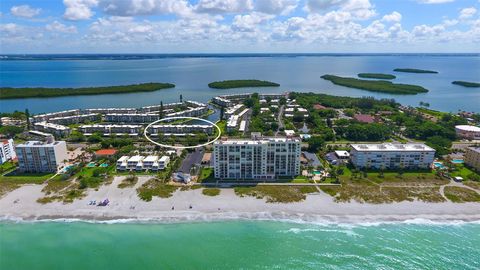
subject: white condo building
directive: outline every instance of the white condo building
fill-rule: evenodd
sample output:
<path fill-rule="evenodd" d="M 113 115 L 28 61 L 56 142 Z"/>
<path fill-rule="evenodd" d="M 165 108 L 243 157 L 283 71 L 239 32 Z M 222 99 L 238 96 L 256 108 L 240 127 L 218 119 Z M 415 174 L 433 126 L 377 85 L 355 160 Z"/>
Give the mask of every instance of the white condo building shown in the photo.
<path fill-rule="evenodd" d="M 19 165 L 19 170 L 22 172 L 36 173 L 49 172 L 55 172 L 64 164 L 64 160 L 68 160 L 67 150 L 65 141 L 40 142 L 41 141 L 28 141 L 24 143 L 17 145 L 16 149 Z"/>
<path fill-rule="evenodd" d="M 4 140 L 0 141 L 0 164 L 2 164 L 9 160 L 12 160 L 16 158 L 16 155 L 14 147 L 14 143 L 13 139 L 7 139 L 9 140 Z"/>
<path fill-rule="evenodd" d="M 353 165 L 358 168 L 387 169 L 403 168 L 407 169 L 424 168 L 429 168 L 432 164 L 434 160 L 435 150 L 432 148 L 423 144 L 416 143 L 410 144 L 397 144 L 386 143 L 382 144 L 351 144 L 352 149 L 350 153 L 350 159 Z"/>
<path fill-rule="evenodd" d="M 215 174 L 215 178 L 226 179 L 275 179 L 282 176 L 294 176 L 300 174 L 300 159 L 301 147 L 300 140 L 295 138 L 263 138 L 256 140 L 225 140 L 214 142 L 214 157 L 213 161 Z"/>

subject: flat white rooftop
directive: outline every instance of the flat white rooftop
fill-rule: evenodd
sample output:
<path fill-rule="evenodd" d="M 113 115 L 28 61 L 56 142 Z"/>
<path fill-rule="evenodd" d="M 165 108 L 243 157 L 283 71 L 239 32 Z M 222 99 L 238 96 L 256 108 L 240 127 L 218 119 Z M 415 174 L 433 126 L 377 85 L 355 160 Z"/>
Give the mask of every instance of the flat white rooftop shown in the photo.
<path fill-rule="evenodd" d="M 264 138 L 257 140 L 251 140 L 233 139 L 217 141 L 213 144 L 222 145 L 257 145 L 261 144 L 274 143 L 279 142 L 277 143 L 294 142 L 300 142 L 300 140 L 295 138 L 285 138 L 281 137 L 283 138 Z"/>
<path fill-rule="evenodd" d="M 147 156 L 144 160 L 143 158 L 143 163 L 150 162 L 155 162 L 160 158 L 157 156 Z"/>
<path fill-rule="evenodd" d="M 135 155 L 137 156 L 133 156 L 128 159 L 128 162 L 139 162 L 143 160 L 144 158 L 144 156 Z"/>
<path fill-rule="evenodd" d="M 459 125 L 455 126 L 456 129 L 464 131 L 476 132 L 480 132 L 480 127 L 469 125 Z"/>
<path fill-rule="evenodd" d="M 348 151 L 341 151 L 337 150 L 336 152 L 335 150 L 335 154 L 339 157 L 349 157 L 350 155 Z"/>
<path fill-rule="evenodd" d="M 387 152 L 397 152 L 418 151 L 435 151 L 434 149 L 424 144 L 419 143 L 403 144 L 399 144 L 386 143 L 382 144 L 351 144 L 352 148 L 358 151 L 364 151 Z"/>

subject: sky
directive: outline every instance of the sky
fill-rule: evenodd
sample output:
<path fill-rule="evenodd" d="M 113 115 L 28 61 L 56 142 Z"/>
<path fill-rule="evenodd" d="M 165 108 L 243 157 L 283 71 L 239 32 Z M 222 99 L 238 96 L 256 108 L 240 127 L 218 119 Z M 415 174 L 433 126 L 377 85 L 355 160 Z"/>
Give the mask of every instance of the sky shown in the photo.
<path fill-rule="evenodd" d="M 480 52 L 480 0 L 62 0 L 0 0 L 0 54 L 56 53 L 281 53 L 351 53 Z"/>

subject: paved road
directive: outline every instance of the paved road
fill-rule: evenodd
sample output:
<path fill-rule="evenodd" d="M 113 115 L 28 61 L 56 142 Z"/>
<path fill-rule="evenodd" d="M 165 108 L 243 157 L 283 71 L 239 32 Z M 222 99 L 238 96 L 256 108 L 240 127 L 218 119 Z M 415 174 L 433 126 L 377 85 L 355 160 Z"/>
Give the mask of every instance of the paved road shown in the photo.
<path fill-rule="evenodd" d="M 197 149 L 193 152 L 188 153 L 182 162 L 182 163 L 178 171 L 186 174 L 190 174 L 191 168 L 196 164 L 200 164 L 204 153 L 204 149 Z"/>
<path fill-rule="evenodd" d="M 276 133 L 275 132 L 275 136 L 277 136 L 280 130 L 280 129 L 284 129 L 285 127 L 283 120 L 283 116 L 285 105 L 281 105 L 279 109 L 278 116 L 278 129 Z"/>

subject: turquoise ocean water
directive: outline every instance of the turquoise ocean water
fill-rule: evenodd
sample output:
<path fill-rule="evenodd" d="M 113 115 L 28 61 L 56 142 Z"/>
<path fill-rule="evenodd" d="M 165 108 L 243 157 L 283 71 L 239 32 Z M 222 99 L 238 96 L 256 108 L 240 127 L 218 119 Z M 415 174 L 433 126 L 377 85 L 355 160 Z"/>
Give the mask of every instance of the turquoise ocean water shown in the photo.
<path fill-rule="evenodd" d="M 0 269 L 10 270 L 21 269 L 176 269 L 434 269 L 480 269 L 480 223 L 444 224 L 410 223 L 355 225 L 334 225 L 304 224 L 269 221 L 229 221 L 227 222 L 163 224 L 98 224 L 75 222 L 0 223 Z"/>
<path fill-rule="evenodd" d="M 0 86 L 23 87 L 78 87 L 108 85 L 117 85 L 148 82 L 168 82 L 176 84 L 176 88 L 153 92 L 92 96 L 81 96 L 14 100 L 0 100 L 0 112 L 29 109 L 33 113 L 50 112 L 75 108 L 114 107 L 135 107 L 177 101 L 180 94 L 186 99 L 192 99 L 205 102 L 217 95 L 222 94 L 257 91 L 266 93 L 290 91 L 306 91 L 351 97 L 373 96 L 377 98 L 393 98 L 404 104 L 418 106 L 420 101 L 429 102 L 432 109 L 455 112 L 459 109 L 480 112 L 480 90 L 476 88 L 467 88 L 450 84 L 455 80 L 480 82 L 480 58 L 479 54 L 471 55 L 315 55 L 306 56 L 293 54 L 289 55 L 260 56 L 212 55 L 208 57 L 196 57 L 190 56 L 143 59 L 119 60 L 93 56 L 88 58 L 47 60 L 0 60 Z M 422 85 L 431 92 L 415 95 L 395 95 L 372 92 L 338 86 L 319 77 L 325 74 L 356 77 L 360 72 L 370 72 L 391 73 L 397 76 L 395 82 Z M 270 80 L 282 84 L 279 88 L 232 89 L 226 90 L 210 89 L 207 85 L 212 81 L 228 79 L 255 79 Z M 421 74 L 395 73 L 392 69 L 406 67 L 435 70 L 440 74 Z"/>

